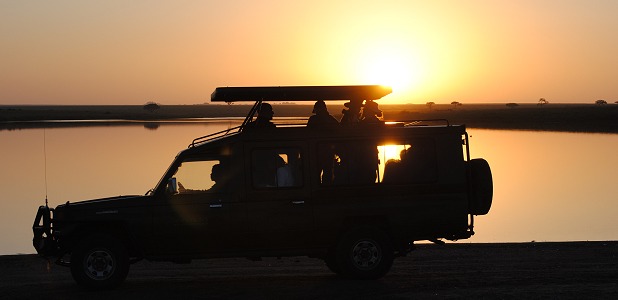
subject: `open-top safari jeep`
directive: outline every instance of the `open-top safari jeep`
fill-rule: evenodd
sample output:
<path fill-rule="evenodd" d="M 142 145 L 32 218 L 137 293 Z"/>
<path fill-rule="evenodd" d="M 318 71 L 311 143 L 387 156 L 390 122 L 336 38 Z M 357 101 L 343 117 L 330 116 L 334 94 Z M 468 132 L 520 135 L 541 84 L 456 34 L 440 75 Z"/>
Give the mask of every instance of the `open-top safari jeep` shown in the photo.
<path fill-rule="evenodd" d="M 376 279 L 387 273 L 396 257 L 405 255 L 412 250 L 414 241 L 427 240 L 442 244 L 442 239 L 454 240 L 472 237 L 474 215 L 488 214 L 492 199 L 492 177 L 487 161 L 471 158 L 465 125 L 450 125 L 446 120 L 379 122 L 360 122 L 343 125 L 337 124 L 313 128 L 306 126 L 306 121 L 274 119 L 276 126 L 254 126 L 254 116 L 267 102 L 324 100 L 337 110 L 331 100 L 346 100 L 349 108 L 365 106 L 365 110 L 377 100 L 390 93 L 390 88 L 379 86 L 295 86 L 289 87 L 238 87 L 216 88 L 211 101 L 255 101 L 243 125 L 196 139 L 177 156 L 154 189 L 142 196 L 124 196 L 62 204 L 54 208 L 40 206 L 33 227 L 35 248 L 40 255 L 57 257 L 57 264 L 69 266 L 74 279 L 80 284 L 92 288 L 111 288 L 125 280 L 130 264 L 139 260 L 185 262 L 202 258 L 307 256 L 321 258 L 333 272 L 349 278 Z"/>

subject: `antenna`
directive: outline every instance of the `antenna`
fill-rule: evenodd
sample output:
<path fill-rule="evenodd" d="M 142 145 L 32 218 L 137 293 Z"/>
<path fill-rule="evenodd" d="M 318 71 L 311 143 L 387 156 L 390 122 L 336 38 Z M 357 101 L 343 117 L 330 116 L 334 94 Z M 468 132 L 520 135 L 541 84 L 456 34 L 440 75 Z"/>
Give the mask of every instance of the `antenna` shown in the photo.
<path fill-rule="evenodd" d="M 47 172 L 47 168 L 46 149 L 46 129 L 44 126 L 43 131 L 43 135 L 44 141 L 43 145 L 44 155 L 44 166 L 45 194 L 45 205 L 47 208 L 48 204 L 48 191 Z"/>

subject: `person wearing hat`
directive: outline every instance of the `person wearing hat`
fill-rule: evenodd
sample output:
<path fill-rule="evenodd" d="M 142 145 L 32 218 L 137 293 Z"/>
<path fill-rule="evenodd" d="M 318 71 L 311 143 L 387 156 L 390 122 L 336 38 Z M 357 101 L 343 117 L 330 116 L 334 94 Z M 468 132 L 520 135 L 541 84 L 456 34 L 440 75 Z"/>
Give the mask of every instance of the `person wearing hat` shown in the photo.
<path fill-rule="evenodd" d="M 258 111 L 258 115 L 255 120 L 247 124 L 248 127 L 253 128 L 275 128 L 275 125 L 271 121 L 273 117 L 274 113 L 272 106 L 268 103 L 261 103 L 260 107 Z"/>
<path fill-rule="evenodd" d="M 367 100 L 365 103 L 363 110 L 362 115 L 360 122 L 368 124 L 382 123 L 381 116 L 382 118 L 382 111 L 378 108 L 378 104 L 375 102 L 371 100 Z"/>
<path fill-rule="evenodd" d="M 317 129 L 331 129 L 337 126 L 338 122 L 333 116 L 329 114 L 325 102 L 322 100 L 318 100 L 314 105 L 312 113 L 315 113 L 309 119 L 307 125 L 308 128 Z"/>
<path fill-rule="evenodd" d="M 332 184 L 334 177 L 334 165 L 335 153 L 332 145 L 324 144 L 319 146 L 317 153 L 318 157 L 319 171 L 317 175 L 320 177 L 321 183 L 327 185 Z M 317 130 L 331 130 L 338 127 L 339 123 L 336 118 L 329 114 L 325 102 L 322 100 L 318 100 L 314 105 L 313 111 L 314 115 L 310 116 L 306 127 Z"/>
<path fill-rule="evenodd" d="M 378 156 L 379 152 L 375 144 L 367 141 L 356 144 L 354 148 L 354 168 L 352 180 L 356 183 L 368 184 L 375 183 L 378 173 L 378 169 L 380 161 Z M 366 100 L 363 106 L 362 114 L 358 126 L 365 128 L 372 128 L 378 125 L 383 125 L 384 123 L 380 118 L 382 115 L 382 111 L 378 108 L 378 104 L 371 100 Z"/>
<path fill-rule="evenodd" d="M 363 100 L 349 100 L 351 101 L 344 104 L 347 109 L 342 110 L 343 115 L 339 123 L 344 126 L 352 126 L 360 121 L 360 111 L 363 106 Z"/>

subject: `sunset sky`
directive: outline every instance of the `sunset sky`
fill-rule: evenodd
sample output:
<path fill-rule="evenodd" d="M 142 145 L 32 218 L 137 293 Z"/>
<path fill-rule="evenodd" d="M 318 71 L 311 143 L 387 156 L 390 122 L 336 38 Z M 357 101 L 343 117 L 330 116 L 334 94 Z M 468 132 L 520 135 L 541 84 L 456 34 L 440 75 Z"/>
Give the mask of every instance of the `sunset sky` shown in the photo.
<path fill-rule="evenodd" d="M 393 94 L 384 99 L 392 103 L 452 102 L 475 103 L 536 102 L 542 97 L 553 103 L 592 103 L 596 100 L 618 101 L 618 0 L 568 0 L 366 1 L 284 1 L 272 0 L 250 1 L 164 1 L 154 0 L 60 1 L 0 0 L 0 104 L 143 104 L 149 100 L 165 104 L 192 104 L 208 102 L 214 88 L 220 86 L 383 84 L 393 86 Z"/>

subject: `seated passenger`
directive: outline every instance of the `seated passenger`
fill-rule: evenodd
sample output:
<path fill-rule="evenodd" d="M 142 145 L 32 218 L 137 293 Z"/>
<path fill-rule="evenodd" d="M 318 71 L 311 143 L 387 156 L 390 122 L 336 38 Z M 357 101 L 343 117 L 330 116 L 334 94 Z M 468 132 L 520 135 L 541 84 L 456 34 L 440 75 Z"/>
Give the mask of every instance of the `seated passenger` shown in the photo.
<path fill-rule="evenodd" d="M 329 113 L 326 106 L 325 102 L 322 100 L 318 100 L 314 105 L 313 111 L 314 115 L 309 118 L 307 125 L 308 128 L 317 129 L 330 129 L 334 128 L 338 125 L 338 121 L 331 115 Z"/>
<path fill-rule="evenodd" d="M 380 118 L 382 117 L 382 111 L 378 108 L 378 104 L 373 101 L 369 100 L 365 102 L 362 114 L 360 121 L 360 123 L 367 124 L 383 124 L 383 122 Z"/>
<path fill-rule="evenodd" d="M 255 120 L 252 121 L 247 124 L 247 128 L 275 128 L 275 125 L 271 121 L 273 117 L 274 113 L 272 106 L 268 103 L 261 103 L 260 107 L 258 111 L 258 115 Z"/>
<path fill-rule="evenodd" d="M 340 121 L 340 125 L 347 127 L 354 126 L 359 122 L 360 118 L 360 111 L 363 106 L 363 100 L 352 100 L 344 104 L 347 109 L 342 110 L 342 117 Z"/>
<path fill-rule="evenodd" d="M 406 174 L 405 175 L 406 166 L 404 161 L 407 156 L 407 149 L 401 150 L 399 155 L 400 159 L 389 159 L 385 164 L 384 172 L 382 182 L 387 183 L 401 183 L 405 182 Z"/>
<path fill-rule="evenodd" d="M 226 170 L 224 169 L 223 165 L 219 164 L 215 164 L 212 168 L 210 176 L 211 180 L 215 182 L 213 185 L 208 191 L 213 192 L 221 192 L 226 184 L 226 173 L 225 175 Z"/>
<path fill-rule="evenodd" d="M 406 175 L 408 178 L 408 182 L 429 182 L 435 179 L 437 175 L 435 151 L 432 145 L 426 142 L 417 141 L 412 147 L 405 157 L 406 169 L 409 170 Z"/>
<path fill-rule="evenodd" d="M 277 166 L 276 175 L 277 183 L 277 187 L 288 187 L 295 186 L 293 171 L 290 165 L 285 163 L 284 159 L 277 155 Z"/>

